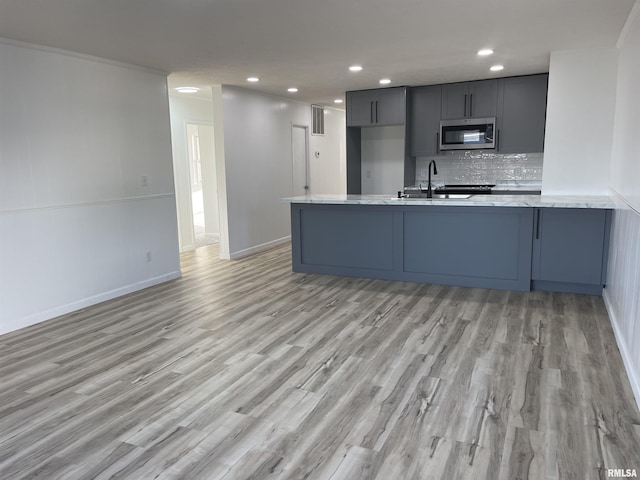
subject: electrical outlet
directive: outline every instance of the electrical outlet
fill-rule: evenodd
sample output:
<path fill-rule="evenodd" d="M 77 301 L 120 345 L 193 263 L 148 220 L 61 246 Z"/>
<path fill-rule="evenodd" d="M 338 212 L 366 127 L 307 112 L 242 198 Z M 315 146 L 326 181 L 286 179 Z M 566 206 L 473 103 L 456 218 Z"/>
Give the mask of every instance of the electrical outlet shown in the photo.
<path fill-rule="evenodd" d="M 372 178 L 371 170 L 367 170 L 366 174 L 366 178 L 370 178 L 368 179 Z"/>
<path fill-rule="evenodd" d="M 147 262 L 151 262 L 152 260 L 152 256 L 151 251 L 147 251 L 146 254 L 146 260 Z"/>
<path fill-rule="evenodd" d="M 426 169 L 420 169 L 420 171 L 419 176 L 425 178 L 423 177 L 428 177 L 428 170 Z"/>
<path fill-rule="evenodd" d="M 149 184 L 149 180 L 147 175 L 142 175 L 141 180 L 141 186 L 143 187 L 147 187 Z"/>

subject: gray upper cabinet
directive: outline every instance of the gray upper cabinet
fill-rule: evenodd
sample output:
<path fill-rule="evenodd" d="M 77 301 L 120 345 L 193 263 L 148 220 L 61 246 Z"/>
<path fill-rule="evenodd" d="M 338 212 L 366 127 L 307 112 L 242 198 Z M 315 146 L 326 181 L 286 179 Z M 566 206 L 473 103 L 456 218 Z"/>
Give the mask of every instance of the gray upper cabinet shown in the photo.
<path fill-rule="evenodd" d="M 480 117 L 492 117 L 496 116 L 497 110 L 498 86 L 498 79 L 448 84 L 442 85 L 441 119 L 454 119 Z"/>
<path fill-rule="evenodd" d="M 543 152 L 544 145 L 548 74 L 499 79 L 498 98 L 497 132 L 498 140 L 497 149 L 499 153 L 526 153 Z"/>
<path fill-rule="evenodd" d="M 391 125 L 401 125 L 405 123 L 406 111 L 406 87 L 395 87 L 391 88 L 346 92 L 347 108 L 347 126 L 354 127 L 378 126 Z"/>
<path fill-rule="evenodd" d="M 441 109 L 442 85 L 429 86 L 414 88 L 411 90 L 410 101 L 411 108 L 410 119 L 410 137 L 411 141 L 410 150 L 412 156 L 429 156 L 438 154 L 439 142 L 439 128 Z"/>

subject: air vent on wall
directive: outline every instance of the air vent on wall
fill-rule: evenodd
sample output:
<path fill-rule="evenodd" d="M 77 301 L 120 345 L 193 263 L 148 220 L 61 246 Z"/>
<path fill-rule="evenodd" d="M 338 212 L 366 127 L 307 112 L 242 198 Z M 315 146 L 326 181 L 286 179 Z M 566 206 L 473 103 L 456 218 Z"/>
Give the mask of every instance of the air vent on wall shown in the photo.
<path fill-rule="evenodd" d="M 324 135 L 324 107 L 319 105 L 311 105 L 312 117 L 312 135 Z"/>

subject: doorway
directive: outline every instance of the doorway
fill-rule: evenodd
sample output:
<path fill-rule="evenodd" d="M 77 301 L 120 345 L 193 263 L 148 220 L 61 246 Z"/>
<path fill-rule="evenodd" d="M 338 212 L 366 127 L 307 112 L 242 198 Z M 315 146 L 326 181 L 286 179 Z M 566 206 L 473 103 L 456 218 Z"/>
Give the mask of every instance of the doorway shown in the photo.
<path fill-rule="evenodd" d="M 191 207 L 193 223 L 194 244 L 195 248 L 219 242 L 219 229 L 217 183 L 215 167 L 214 138 L 214 128 L 210 125 L 187 123 L 186 127 L 191 199 Z"/>
<path fill-rule="evenodd" d="M 309 130 L 308 126 L 292 124 L 292 156 L 293 160 L 292 171 L 292 196 L 303 196 L 310 193 L 310 180 L 308 148 L 309 144 L 308 136 Z"/>

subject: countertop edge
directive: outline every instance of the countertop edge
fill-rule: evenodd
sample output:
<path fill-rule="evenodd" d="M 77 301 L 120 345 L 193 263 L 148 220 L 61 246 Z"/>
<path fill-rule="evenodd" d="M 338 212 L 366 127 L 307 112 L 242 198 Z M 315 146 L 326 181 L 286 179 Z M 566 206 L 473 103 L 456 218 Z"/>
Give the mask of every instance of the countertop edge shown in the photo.
<path fill-rule="evenodd" d="M 524 207 L 569 208 L 615 209 L 615 200 L 609 196 L 573 196 L 551 195 L 476 195 L 466 199 L 399 199 L 389 195 L 309 195 L 307 196 L 291 197 L 280 199 L 284 202 L 299 204 L 369 205 L 410 206 L 471 206 Z"/>

